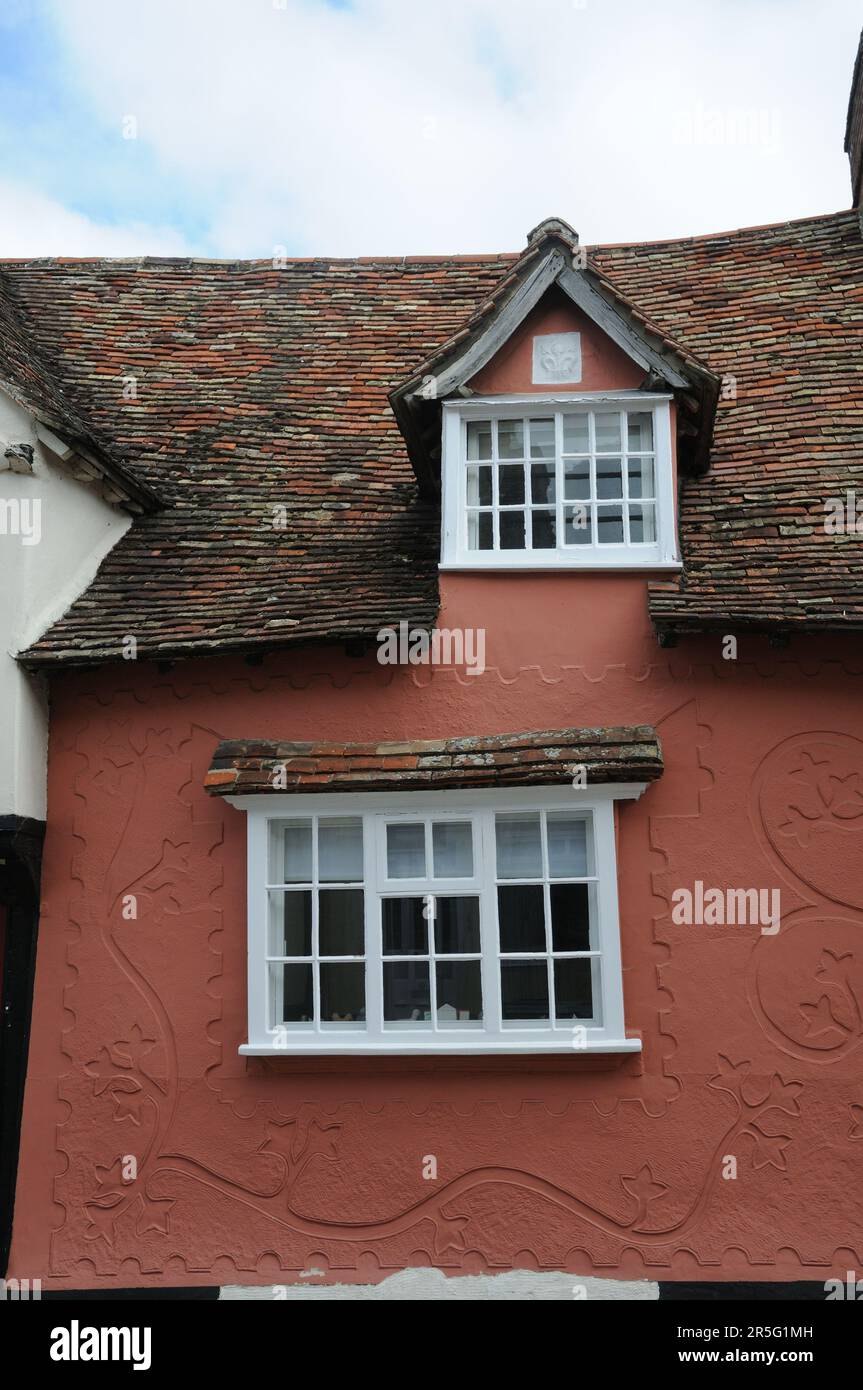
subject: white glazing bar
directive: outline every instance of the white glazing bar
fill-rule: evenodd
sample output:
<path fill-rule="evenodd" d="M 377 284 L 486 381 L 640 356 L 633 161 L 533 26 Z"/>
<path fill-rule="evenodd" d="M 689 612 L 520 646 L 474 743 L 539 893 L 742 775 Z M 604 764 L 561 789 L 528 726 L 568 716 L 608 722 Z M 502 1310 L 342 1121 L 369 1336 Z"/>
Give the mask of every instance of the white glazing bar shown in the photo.
<path fill-rule="evenodd" d="M 385 854 L 385 821 L 383 817 L 367 814 L 363 819 L 363 850 L 365 889 L 364 894 L 364 913 L 366 957 L 366 1034 L 370 1041 L 383 1042 L 382 910 L 382 900 L 379 893 L 378 878 L 381 848 Z"/>

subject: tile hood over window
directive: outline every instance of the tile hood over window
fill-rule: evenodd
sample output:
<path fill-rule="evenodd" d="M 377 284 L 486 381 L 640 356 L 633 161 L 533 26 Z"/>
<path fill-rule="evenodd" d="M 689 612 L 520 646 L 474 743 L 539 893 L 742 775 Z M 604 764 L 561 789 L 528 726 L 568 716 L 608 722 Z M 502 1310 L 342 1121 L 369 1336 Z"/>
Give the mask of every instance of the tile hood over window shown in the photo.
<path fill-rule="evenodd" d="M 559 784 L 573 781 L 573 766 L 584 767 L 587 786 L 611 782 L 650 782 L 662 773 L 661 749 L 655 732 L 649 725 L 582 729 L 576 728 L 475 737 L 376 743 L 300 742 L 249 740 L 224 741 L 218 745 L 205 780 L 206 790 L 215 795 L 273 794 L 291 792 L 400 790 Z"/>
<path fill-rule="evenodd" d="M 248 816 L 248 1040 L 239 1050 L 248 1055 L 428 1054 L 632 1052 L 641 1045 L 624 1027 L 613 802 L 638 797 L 662 771 L 660 747 L 652 728 L 568 729 L 478 738 L 379 744 L 232 742 L 219 745 L 206 785 Z"/>

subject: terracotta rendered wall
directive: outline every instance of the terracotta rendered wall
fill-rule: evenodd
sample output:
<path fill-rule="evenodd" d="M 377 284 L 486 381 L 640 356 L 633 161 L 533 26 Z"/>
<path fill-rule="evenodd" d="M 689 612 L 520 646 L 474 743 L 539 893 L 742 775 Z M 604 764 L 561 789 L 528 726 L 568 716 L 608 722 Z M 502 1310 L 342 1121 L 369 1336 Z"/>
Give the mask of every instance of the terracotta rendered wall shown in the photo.
<path fill-rule="evenodd" d="M 723 661 L 719 638 L 661 652 L 647 620 L 643 577 L 469 577 L 446 578 L 441 624 L 486 626 L 488 672 L 479 678 L 444 670 L 388 668 L 332 650 L 270 657 L 258 668 L 233 660 L 181 664 L 166 674 L 130 664 L 55 682 L 42 922 L 11 1274 L 58 1286 L 373 1280 L 410 1264 L 435 1265 L 451 1273 L 521 1268 L 669 1279 L 817 1279 L 863 1267 L 863 754 L 860 657 L 848 646 L 800 640 L 784 653 L 742 638 L 737 661 Z M 619 815 L 619 862 L 627 1028 L 643 1037 L 643 1055 L 625 1059 L 241 1059 L 236 1050 L 245 1037 L 245 817 L 203 793 L 200 783 L 219 737 L 384 739 L 626 722 L 655 723 L 666 753 L 665 777 Z M 782 930 L 672 924 L 671 894 L 699 880 L 707 887 L 780 888 Z M 123 895 L 138 897 L 138 920 L 123 920 Z M 423 1159 L 437 1156 L 438 1181 L 423 1180 Z M 126 1155 L 137 1158 L 137 1178 L 123 1182 Z"/>

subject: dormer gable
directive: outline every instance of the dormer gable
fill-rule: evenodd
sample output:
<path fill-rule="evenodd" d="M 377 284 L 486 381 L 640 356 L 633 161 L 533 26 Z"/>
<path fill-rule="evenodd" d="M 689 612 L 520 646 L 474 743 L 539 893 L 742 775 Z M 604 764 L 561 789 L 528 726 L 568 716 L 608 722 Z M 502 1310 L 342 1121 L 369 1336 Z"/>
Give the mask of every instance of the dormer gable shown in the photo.
<path fill-rule="evenodd" d="M 584 392 L 642 389 L 644 370 L 555 284 L 548 290 L 507 341 L 467 384 L 471 397 L 526 393 L 540 397 L 556 390 Z"/>
<path fill-rule="evenodd" d="M 526 356 L 530 357 L 532 378 L 521 387 L 533 395 L 562 384 L 541 379 L 555 374 L 550 357 L 573 362 L 573 388 L 584 391 L 584 363 L 597 383 L 605 369 L 611 379 L 628 377 L 634 390 L 668 393 L 676 404 L 681 469 L 694 473 L 706 471 L 720 381 L 701 362 L 662 332 L 593 267 L 574 230 L 561 219 L 551 218 L 539 224 L 529 235 L 527 247 L 500 282 L 494 294 L 448 342 L 444 344 L 391 393 L 390 402 L 400 426 L 423 494 L 436 495 L 440 487 L 441 429 L 443 404 L 477 397 L 493 379 L 498 386 L 515 372 L 524 372 Z M 580 334 L 581 340 L 561 341 L 568 334 Z M 536 339 L 558 337 L 559 342 L 536 343 Z"/>
<path fill-rule="evenodd" d="M 440 486 L 443 512 L 441 561 L 444 568 L 493 569 L 680 568 L 676 513 L 678 466 L 693 473 L 706 467 L 720 382 L 703 365 L 661 333 L 590 264 L 573 229 L 559 219 L 549 219 L 531 232 L 527 248 L 486 305 L 390 397 L 423 491 L 432 495 Z"/>

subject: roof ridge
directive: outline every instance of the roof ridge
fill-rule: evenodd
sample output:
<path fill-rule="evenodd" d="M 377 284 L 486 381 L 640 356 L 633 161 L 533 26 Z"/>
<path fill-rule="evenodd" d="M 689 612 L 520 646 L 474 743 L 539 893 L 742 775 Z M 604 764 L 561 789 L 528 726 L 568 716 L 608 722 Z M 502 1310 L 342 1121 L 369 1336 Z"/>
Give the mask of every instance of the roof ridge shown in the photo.
<path fill-rule="evenodd" d="M 853 207 L 826 214 L 814 214 L 804 218 L 786 219 L 772 223 L 754 224 L 743 227 L 708 233 L 693 234 L 688 236 L 626 242 L 586 244 L 584 248 L 588 253 L 615 250 L 629 250 L 641 247 L 650 247 L 667 245 L 682 246 L 708 241 L 748 235 L 748 234 L 784 228 L 791 228 L 805 224 L 833 221 L 840 218 L 857 218 Z"/>
<path fill-rule="evenodd" d="M 0 275 L 9 270 L 84 266 L 116 268 L 127 266 L 131 268 L 208 266 L 240 269 L 273 268 L 273 257 L 248 257 L 162 256 L 146 254 L 141 256 L 19 257 L 0 257 Z M 348 266 L 365 265 L 464 264 L 506 262 L 514 265 L 536 247 L 529 243 L 519 251 L 402 254 L 388 255 L 335 256 L 322 253 L 306 256 L 293 255 L 280 258 L 279 270 L 296 265 L 325 265 Z M 856 215 L 853 207 L 828 213 L 754 224 L 711 232 L 668 237 L 612 242 L 581 243 L 587 253 L 670 245 L 679 246 L 825 222 Z"/>
<path fill-rule="evenodd" d="M 370 255 L 350 257 L 323 254 L 279 257 L 279 267 L 273 267 L 273 257 L 254 258 L 189 256 L 179 257 L 146 255 L 134 257 L 0 257 L 0 273 L 9 270 L 84 266 L 145 268 L 149 266 L 204 266 L 273 269 L 281 270 L 292 265 L 358 265 L 467 264 L 517 261 L 523 253 L 510 251 L 493 252 L 384 255 Z"/>

